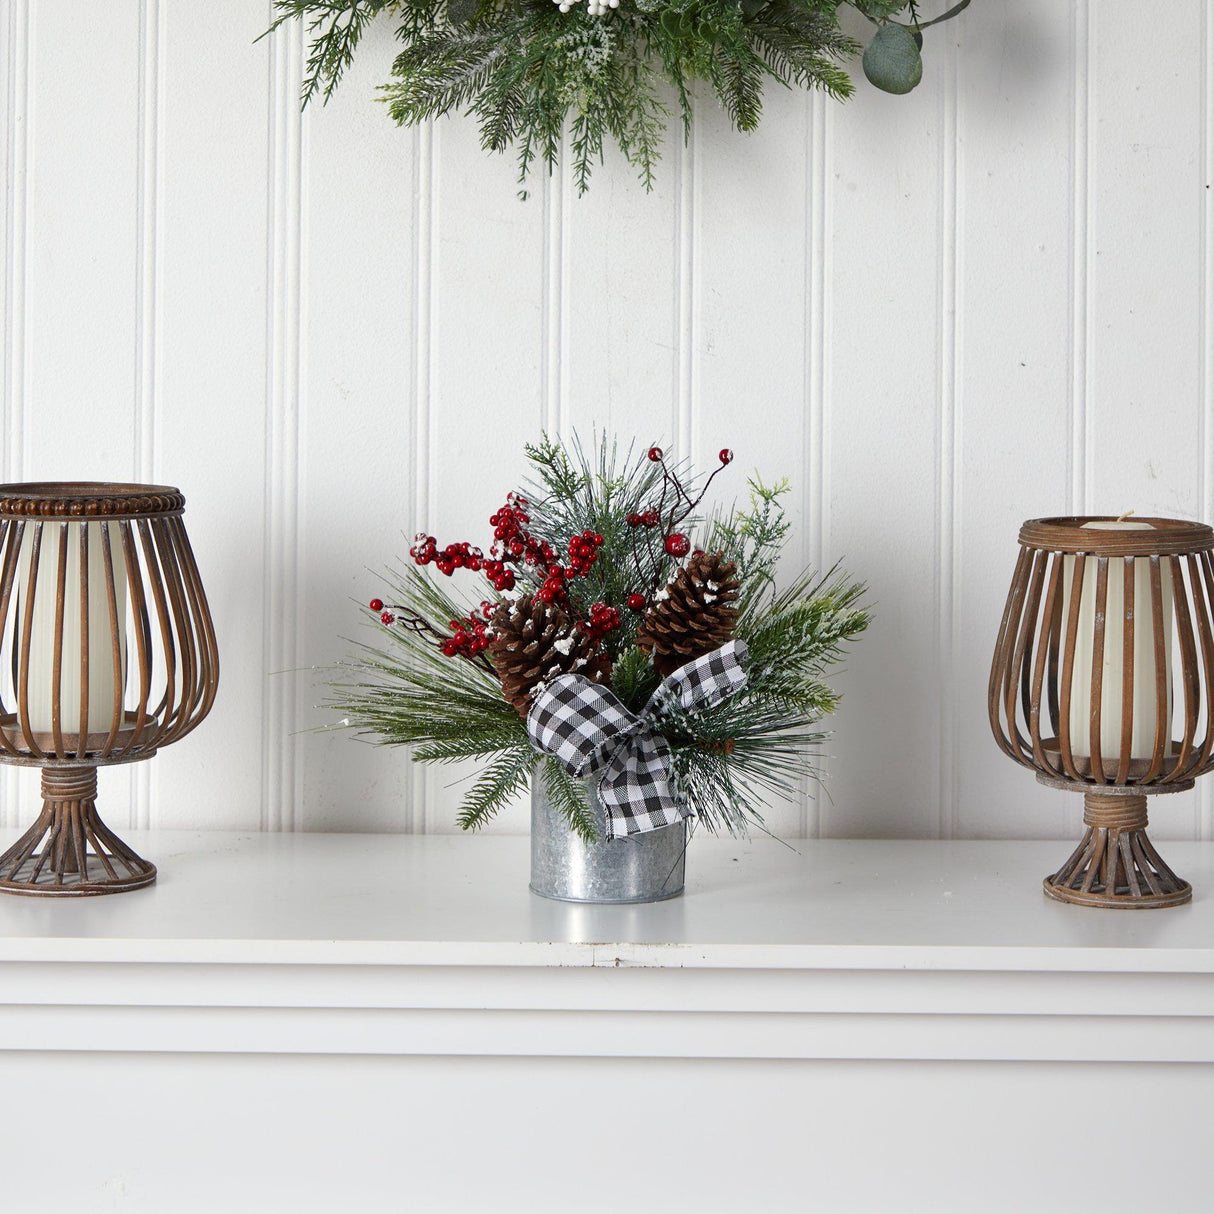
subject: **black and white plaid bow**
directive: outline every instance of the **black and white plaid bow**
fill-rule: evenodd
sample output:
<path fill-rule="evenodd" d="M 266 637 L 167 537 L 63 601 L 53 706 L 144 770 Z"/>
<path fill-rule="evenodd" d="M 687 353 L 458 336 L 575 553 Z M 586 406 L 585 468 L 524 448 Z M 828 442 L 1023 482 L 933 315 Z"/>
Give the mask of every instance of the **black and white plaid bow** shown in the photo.
<path fill-rule="evenodd" d="M 607 837 L 613 839 L 674 824 L 695 813 L 693 808 L 677 802 L 670 789 L 670 748 L 659 730 L 660 717 L 668 706 L 711 708 L 744 687 L 747 677 L 741 663 L 748 657 L 746 643 L 733 639 L 721 647 L 684 665 L 663 680 L 638 716 L 626 709 L 611 691 L 578 674 L 560 675 L 535 696 L 527 718 L 528 733 L 538 749 L 553 756 L 568 773 L 583 779 L 603 769 L 598 791 L 607 815 Z"/>

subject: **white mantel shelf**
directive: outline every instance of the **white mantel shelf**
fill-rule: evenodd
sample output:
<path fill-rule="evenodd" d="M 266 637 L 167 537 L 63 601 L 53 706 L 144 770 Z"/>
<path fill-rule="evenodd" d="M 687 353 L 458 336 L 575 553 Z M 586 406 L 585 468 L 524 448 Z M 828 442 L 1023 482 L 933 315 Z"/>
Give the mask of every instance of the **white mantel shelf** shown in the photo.
<path fill-rule="evenodd" d="M 528 840 L 503 838 L 131 832 L 129 842 L 159 866 L 160 882 L 148 890 L 73 901 L 0 896 L 0 1049 L 146 1052 L 719 1058 L 1214 1061 L 1214 846 L 1168 843 L 1165 857 L 1197 890 L 1189 907 L 1139 912 L 1101 911 L 1052 903 L 1039 890 L 1042 876 L 1066 856 L 1067 843 L 827 841 L 785 847 L 768 840 L 740 844 L 701 838 L 692 843 L 685 897 L 640 907 L 589 907 L 550 902 L 528 892 Z"/>

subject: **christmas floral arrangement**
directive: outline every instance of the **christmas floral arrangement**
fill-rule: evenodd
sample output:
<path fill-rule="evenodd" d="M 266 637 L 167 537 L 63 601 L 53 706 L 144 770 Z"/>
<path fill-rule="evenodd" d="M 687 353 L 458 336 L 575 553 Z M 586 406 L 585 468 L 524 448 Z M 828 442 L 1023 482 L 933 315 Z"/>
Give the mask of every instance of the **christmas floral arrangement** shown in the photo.
<path fill-rule="evenodd" d="M 859 601 L 864 589 L 836 571 L 821 578 L 807 570 L 780 588 L 775 569 L 790 528 L 780 502 L 787 488 L 751 480 L 751 501 L 744 509 L 701 511 L 707 489 L 734 457 L 723 449 L 713 474 L 698 478 L 656 448 L 623 457 L 606 439 L 591 453 L 546 439 L 525 449 L 535 478 L 489 516 L 494 535 L 488 548 L 418 534 L 406 562 L 388 573 L 386 594 L 368 605 L 379 640 L 362 645 L 334 689 L 334 704 L 349 725 L 383 744 L 408 744 L 417 762 L 478 761 L 479 772 L 460 806 L 460 825 L 478 828 L 523 790 L 540 767 L 550 796 L 572 829 L 588 843 L 600 837 L 587 789 L 602 798 L 608 837 L 655 829 L 693 815 L 710 829 L 740 834 L 761 823 L 764 794 L 795 796 L 816 773 L 812 747 L 825 737 L 817 724 L 837 703 L 823 676 L 869 620 Z"/>
<path fill-rule="evenodd" d="M 671 101 L 680 114 L 685 138 L 691 133 L 693 87 L 701 80 L 711 89 L 736 129 L 749 132 L 759 124 L 765 84 L 819 88 L 840 99 L 854 88 L 842 62 L 862 49 L 839 25 L 839 10 L 854 7 L 877 28 L 862 57 L 865 76 L 878 87 L 893 93 L 908 93 L 922 78 L 922 30 L 961 12 L 971 0 L 962 0 L 932 20 L 922 20 L 915 0 L 585 0 L 371 0 L 275 0 L 276 25 L 297 18 L 305 21 L 310 42 L 303 101 L 332 95 L 370 22 L 382 13 L 394 21 L 400 49 L 382 93 L 392 119 L 406 126 L 453 112 L 465 112 L 479 121 L 482 146 L 491 151 L 516 150 L 520 183 L 525 183 L 537 160 L 555 167 L 566 139 L 577 189 L 583 192 L 608 140 L 613 140 L 649 190 L 652 186 Z"/>

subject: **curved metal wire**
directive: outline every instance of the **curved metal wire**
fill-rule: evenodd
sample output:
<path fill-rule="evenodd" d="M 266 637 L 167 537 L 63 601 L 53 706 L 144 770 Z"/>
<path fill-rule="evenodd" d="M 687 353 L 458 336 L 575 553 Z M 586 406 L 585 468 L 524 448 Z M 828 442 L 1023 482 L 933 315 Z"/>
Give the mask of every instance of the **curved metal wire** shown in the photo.
<path fill-rule="evenodd" d="M 0 761 L 80 765 L 133 761 L 185 736 L 208 714 L 216 696 L 219 668 L 214 628 L 201 578 L 178 510 L 130 518 L 0 518 L 0 671 L 7 671 L 7 685 L 0 683 Z"/>
<path fill-rule="evenodd" d="M 995 739 L 1006 755 L 1049 779 L 1084 785 L 1159 789 L 1186 784 L 1214 768 L 1214 720 L 1210 698 L 1214 685 L 1214 566 L 1209 545 L 1204 550 L 1147 555 L 1037 548 L 1023 541 L 996 641 L 988 689 L 988 711 Z"/>

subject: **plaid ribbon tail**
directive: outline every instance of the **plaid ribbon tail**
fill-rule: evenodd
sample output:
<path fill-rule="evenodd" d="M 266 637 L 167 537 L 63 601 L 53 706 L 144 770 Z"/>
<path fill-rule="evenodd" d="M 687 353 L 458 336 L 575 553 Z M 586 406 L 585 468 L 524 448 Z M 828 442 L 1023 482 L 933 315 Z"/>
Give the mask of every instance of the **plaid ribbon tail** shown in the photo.
<path fill-rule="evenodd" d="M 598 791 L 607 816 L 606 831 L 608 839 L 616 839 L 676 824 L 695 813 L 677 802 L 670 789 L 670 747 L 663 736 L 643 730 L 615 751 L 601 778 Z"/>

